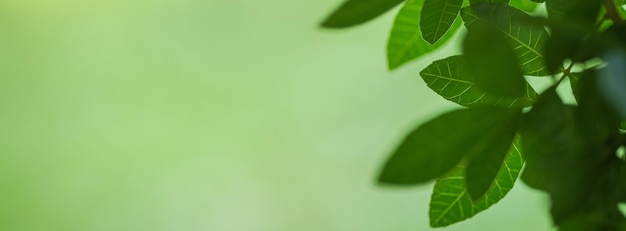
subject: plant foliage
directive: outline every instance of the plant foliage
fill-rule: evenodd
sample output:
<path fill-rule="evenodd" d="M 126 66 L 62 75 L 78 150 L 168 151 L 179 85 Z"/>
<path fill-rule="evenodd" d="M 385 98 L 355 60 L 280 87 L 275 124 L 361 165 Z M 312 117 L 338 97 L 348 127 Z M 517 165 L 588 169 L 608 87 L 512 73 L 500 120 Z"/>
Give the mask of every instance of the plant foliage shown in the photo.
<path fill-rule="evenodd" d="M 463 33 L 462 52 L 447 58 L 434 61 L 419 73 L 428 87 L 444 98 L 465 107 L 445 113 L 419 126 L 409 133 L 388 159 L 379 176 L 379 183 L 412 186 L 435 181 L 429 212 L 431 227 L 444 227 L 470 218 L 499 201 L 511 190 L 518 177 L 528 186 L 547 193 L 551 200 L 550 213 L 553 222 L 561 231 L 596 230 L 626 230 L 626 218 L 618 209 L 618 203 L 626 203 L 626 164 L 623 151 L 626 147 L 626 27 L 625 0 L 368 0 L 347 0 L 321 24 L 328 28 L 345 28 L 366 22 L 402 4 L 394 20 L 387 45 L 388 68 L 393 70 L 441 47 L 457 34 Z M 526 78 L 552 78 L 552 86 L 538 94 Z M 572 104 L 563 103 L 561 90 L 568 81 L 575 100 Z"/>

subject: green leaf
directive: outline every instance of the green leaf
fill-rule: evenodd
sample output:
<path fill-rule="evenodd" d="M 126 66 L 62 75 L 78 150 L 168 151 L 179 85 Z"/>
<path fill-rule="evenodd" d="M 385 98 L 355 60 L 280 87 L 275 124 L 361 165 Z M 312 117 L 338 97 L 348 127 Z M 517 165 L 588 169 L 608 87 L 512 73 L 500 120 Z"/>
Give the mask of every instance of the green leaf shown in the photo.
<path fill-rule="evenodd" d="M 552 30 L 552 36 L 547 42 L 544 52 L 546 59 L 546 65 L 549 71 L 554 73 L 561 69 L 564 59 L 575 57 L 583 45 L 584 38 L 589 34 L 595 31 L 595 24 L 602 1 L 574 0 L 546 0 L 546 8 L 548 15 L 548 21 Z"/>
<path fill-rule="evenodd" d="M 511 147 L 519 122 L 521 111 L 519 110 L 512 110 L 509 119 L 502 121 L 494 121 L 499 128 L 497 132 L 495 132 L 496 136 L 490 147 L 479 153 L 476 157 L 471 158 L 466 170 L 466 185 L 468 194 L 473 201 L 475 201 L 483 197 L 493 183 L 501 169 L 507 152 Z"/>
<path fill-rule="evenodd" d="M 463 42 L 463 51 L 469 68 L 474 77 L 476 85 L 488 92 L 496 95 L 510 97 L 522 97 L 525 93 L 525 82 L 515 54 L 504 36 L 495 28 L 485 25 L 476 24 L 468 32 Z"/>
<path fill-rule="evenodd" d="M 626 0 L 615 0 L 616 5 L 621 6 L 622 5 L 626 5 Z"/>
<path fill-rule="evenodd" d="M 450 172 L 438 179 L 434 187 L 429 209 L 430 225 L 433 227 L 443 227 L 470 218 L 494 204 L 504 197 L 512 188 L 518 176 L 523 164 L 522 156 L 520 152 L 520 145 L 517 140 L 508 152 L 504 164 L 504 168 L 501 168 L 493 185 L 487 192 L 483 198 L 477 201 L 472 201 L 468 194 L 465 185 L 465 169 L 464 165 L 458 165 Z"/>
<path fill-rule="evenodd" d="M 406 0 L 348 0 L 323 21 L 321 25 L 328 28 L 345 28 L 363 23 L 375 18 Z"/>
<path fill-rule="evenodd" d="M 509 0 L 470 0 L 470 4 L 473 5 L 481 3 L 496 3 L 509 4 Z"/>
<path fill-rule="evenodd" d="M 422 36 L 428 43 L 433 44 L 439 40 L 450 28 L 457 17 L 463 5 L 463 0 L 424 0 L 423 8 L 422 8 L 420 16 L 420 24 Z"/>
<path fill-rule="evenodd" d="M 582 214 L 586 214 L 596 208 L 605 206 L 607 191 L 611 191 L 612 183 L 607 182 L 610 178 L 607 163 L 619 163 L 607 161 L 617 157 L 599 147 L 593 146 L 586 142 L 584 135 L 579 129 L 579 119 L 575 115 L 576 107 L 567 106 L 562 103 L 554 88 L 550 88 L 540 95 L 534 107 L 527 113 L 524 125 L 520 131 L 522 139 L 522 149 L 526 162 L 526 166 L 522 175 L 522 180 L 530 186 L 548 192 L 551 199 L 551 214 L 554 222 L 558 225 Z"/>
<path fill-rule="evenodd" d="M 537 3 L 530 0 L 511 0 L 510 4 L 511 6 L 526 12 L 534 12 L 538 5 Z"/>
<path fill-rule="evenodd" d="M 389 69 L 392 70 L 412 60 L 437 49 L 447 42 L 455 33 L 462 24 L 462 20 L 455 20 L 450 28 L 445 35 L 434 44 L 430 44 L 423 39 L 422 36 L 420 26 L 420 18 L 419 16 L 422 9 L 423 0 L 409 0 L 400 10 L 395 19 L 389 38 L 387 46 L 387 56 Z"/>
<path fill-rule="evenodd" d="M 626 120 L 626 52 L 615 50 L 606 53 L 603 57 L 607 64 L 607 66 L 599 70 L 598 85 L 608 102 L 616 112 L 620 115 L 622 120 Z"/>
<path fill-rule="evenodd" d="M 522 107 L 531 106 L 537 94 L 533 88 L 527 82 L 525 85 L 525 95 L 521 97 L 507 97 L 495 95 L 487 92 L 475 85 L 475 81 L 473 76 L 470 72 L 466 62 L 462 56 L 453 56 L 445 59 L 436 61 L 419 73 L 430 88 L 446 99 L 466 107 L 483 106 L 516 107 Z"/>
<path fill-rule="evenodd" d="M 621 124 L 621 128 L 622 130 L 626 130 L 626 121 L 623 121 Z"/>
<path fill-rule="evenodd" d="M 475 156 L 489 149 L 494 143 L 498 142 L 498 132 L 503 123 L 510 120 L 511 112 L 505 108 L 468 108 L 451 111 L 423 124 L 409 134 L 399 146 L 385 165 L 379 179 L 381 183 L 401 184 L 406 185 L 424 183 L 434 179 L 442 175 L 459 163 L 463 156 Z"/>
<path fill-rule="evenodd" d="M 544 76 L 551 74 L 546 69 L 542 52 L 549 36 L 542 24 L 532 17 L 519 10 L 503 4 L 479 4 L 463 8 L 461 14 L 467 28 L 471 31 L 476 25 L 483 24 L 488 24 L 494 27 L 503 33 L 513 48 L 523 72 L 525 75 Z"/>

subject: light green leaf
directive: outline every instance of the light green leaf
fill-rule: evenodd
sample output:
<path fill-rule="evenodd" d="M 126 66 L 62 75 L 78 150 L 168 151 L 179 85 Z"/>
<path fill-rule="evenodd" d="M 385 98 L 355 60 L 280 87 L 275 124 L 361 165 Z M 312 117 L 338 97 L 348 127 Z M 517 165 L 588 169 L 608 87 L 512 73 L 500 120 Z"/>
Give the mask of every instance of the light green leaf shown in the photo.
<path fill-rule="evenodd" d="M 545 44 L 549 36 L 543 25 L 527 14 L 519 10 L 503 4 L 480 4 L 462 8 L 461 15 L 467 27 L 470 31 L 480 23 L 484 24 L 488 24 L 503 32 L 514 49 L 521 66 L 522 70 L 525 75 L 542 76 L 550 75 L 544 63 L 544 57 L 542 53 Z"/>
<path fill-rule="evenodd" d="M 434 62 L 423 70 L 420 74 L 429 87 L 446 99 L 464 106 L 470 107 L 479 106 L 521 107 L 531 106 L 538 93 L 526 82 L 526 94 L 522 97 L 504 97 L 488 93 L 478 87 L 474 83 L 474 78 L 469 71 L 466 63 L 462 56 L 453 56 L 448 58 Z"/>
<path fill-rule="evenodd" d="M 493 185 L 482 199 L 473 202 L 467 193 L 465 185 L 465 169 L 464 165 L 458 165 L 451 171 L 444 176 L 438 179 L 434 187 L 429 209 L 430 223 L 431 227 L 444 227 L 464 220 L 470 218 L 493 205 L 501 199 L 512 189 L 522 167 L 523 163 L 522 156 L 520 152 L 520 145 L 517 140 L 509 151 L 504 162 L 503 168 L 501 168 Z"/>
<path fill-rule="evenodd" d="M 539 4 L 530 0 L 511 0 L 510 4 L 511 6 L 526 12 L 534 12 L 538 5 Z"/>
<path fill-rule="evenodd" d="M 426 42 L 422 37 L 420 26 L 420 14 L 424 0 L 408 0 L 396 16 L 389 38 L 387 46 L 387 52 L 388 66 L 390 70 L 394 69 L 409 61 L 435 50 L 447 42 L 455 33 L 462 24 L 462 20 L 455 20 L 451 27 L 443 37 L 433 44 Z"/>
<path fill-rule="evenodd" d="M 423 183 L 433 180 L 447 172 L 460 162 L 463 156 L 476 156 L 488 149 L 495 142 L 499 142 L 497 132 L 501 130 L 502 124 L 510 121 L 511 111 L 506 109 L 490 107 L 483 107 L 479 108 L 468 108 L 451 111 L 423 124 L 409 134 L 399 146 L 385 165 L 379 179 L 381 183 L 408 185 Z"/>
<path fill-rule="evenodd" d="M 379 16 L 405 0 L 347 0 L 344 4 L 337 9 L 323 21 L 321 25 L 328 28 L 342 28 L 357 25 L 368 21 Z"/>
<path fill-rule="evenodd" d="M 472 5 L 482 3 L 497 3 L 508 4 L 509 2 L 509 0 L 470 0 L 470 2 Z"/>
<path fill-rule="evenodd" d="M 450 28 L 457 17 L 463 5 L 463 0 L 425 0 L 421 11 L 420 18 L 421 16 L 420 22 L 422 37 L 431 44 L 433 44 L 439 40 Z"/>

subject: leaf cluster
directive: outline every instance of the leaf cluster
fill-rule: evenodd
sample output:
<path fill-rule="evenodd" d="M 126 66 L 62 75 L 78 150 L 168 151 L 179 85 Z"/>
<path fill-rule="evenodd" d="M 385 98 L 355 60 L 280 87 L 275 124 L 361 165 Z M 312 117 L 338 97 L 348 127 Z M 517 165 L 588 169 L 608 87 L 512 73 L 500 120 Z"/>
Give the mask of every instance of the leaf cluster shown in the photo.
<path fill-rule="evenodd" d="M 595 230 L 626 230 L 626 218 L 618 209 L 618 203 L 626 203 L 626 164 L 623 151 L 626 147 L 626 31 L 624 0 L 365 0 L 347 0 L 321 24 L 328 28 L 345 28 L 366 22 L 401 4 L 390 33 L 387 48 L 388 68 L 393 70 L 441 47 L 459 32 L 463 35 L 461 54 L 434 61 L 419 73 L 429 88 L 444 98 L 465 107 L 438 116 L 412 130 L 396 148 L 384 165 L 378 180 L 384 184 L 413 186 L 435 181 L 429 211 L 431 227 L 443 227 L 470 218 L 499 201 L 511 190 L 518 177 L 528 186 L 546 192 L 551 198 L 550 214 L 555 225 L 562 231 Z M 539 93 L 528 83 L 528 78 L 552 78 L 553 85 Z M 576 102 L 572 104 L 565 104 L 559 90 L 568 82 Z"/>

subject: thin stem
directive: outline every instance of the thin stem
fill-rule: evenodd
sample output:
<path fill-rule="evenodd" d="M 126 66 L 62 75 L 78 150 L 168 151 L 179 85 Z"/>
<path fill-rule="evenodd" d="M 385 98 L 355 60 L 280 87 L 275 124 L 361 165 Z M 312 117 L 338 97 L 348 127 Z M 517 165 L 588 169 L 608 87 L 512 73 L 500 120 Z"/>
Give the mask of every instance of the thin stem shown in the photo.
<path fill-rule="evenodd" d="M 615 0 L 604 0 L 604 4 L 606 9 L 607 9 L 607 16 L 615 23 L 620 23 L 623 21 L 615 3 Z"/>
<path fill-rule="evenodd" d="M 563 74 L 559 79 L 554 85 L 554 86 L 558 86 L 566 77 L 570 77 L 569 76 L 571 72 L 570 72 L 574 65 L 574 62 L 571 62 L 567 68 L 563 70 Z"/>

